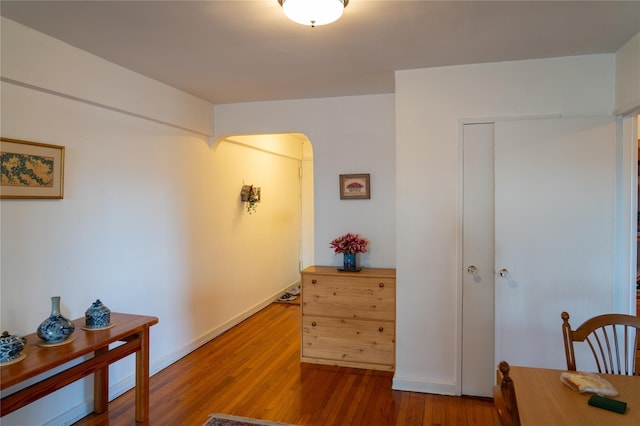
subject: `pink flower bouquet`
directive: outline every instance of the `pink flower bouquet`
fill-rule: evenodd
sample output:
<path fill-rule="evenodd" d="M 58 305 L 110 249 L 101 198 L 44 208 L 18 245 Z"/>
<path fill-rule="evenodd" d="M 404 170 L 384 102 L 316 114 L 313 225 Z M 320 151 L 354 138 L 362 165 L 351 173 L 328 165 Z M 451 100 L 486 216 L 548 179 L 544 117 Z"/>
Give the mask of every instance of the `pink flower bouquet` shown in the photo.
<path fill-rule="evenodd" d="M 330 243 L 330 247 L 333 248 L 335 253 L 337 254 L 341 253 L 346 254 L 350 254 L 365 253 L 367 250 L 368 241 L 364 238 L 360 238 L 357 234 L 348 233 L 337 238 Z"/>

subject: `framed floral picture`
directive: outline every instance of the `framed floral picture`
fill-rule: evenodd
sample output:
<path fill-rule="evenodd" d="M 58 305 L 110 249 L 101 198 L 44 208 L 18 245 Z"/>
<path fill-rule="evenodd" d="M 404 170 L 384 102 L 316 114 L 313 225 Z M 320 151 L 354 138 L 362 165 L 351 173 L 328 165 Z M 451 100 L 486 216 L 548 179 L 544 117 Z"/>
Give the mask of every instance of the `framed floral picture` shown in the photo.
<path fill-rule="evenodd" d="M 64 158 L 65 148 L 61 146 L 4 138 L 0 138 L 0 198 L 5 199 L 62 199 L 64 182 Z"/>
<path fill-rule="evenodd" d="M 370 199 L 370 174 L 343 174 L 338 177 L 340 177 L 340 199 Z"/>

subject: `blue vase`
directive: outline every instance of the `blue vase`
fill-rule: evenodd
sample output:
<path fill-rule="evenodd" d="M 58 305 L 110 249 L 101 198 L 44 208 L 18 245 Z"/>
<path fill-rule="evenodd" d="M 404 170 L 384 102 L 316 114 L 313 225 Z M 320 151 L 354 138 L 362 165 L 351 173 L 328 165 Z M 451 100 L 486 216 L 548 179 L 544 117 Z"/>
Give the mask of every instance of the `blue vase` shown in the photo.
<path fill-rule="evenodd" d="M 344 270 L 355 270 L 356 268 L 356 254 L 354 253 L 344 253 L 343 266 Z"/>
<path fill-rule="evenodd" d="M 41 323 L 37 330 L 37 336 L 46 343 L 59 343 L 68 339 L 75 329 L 75 325 L 69 320 L 61 315 L 60 310 L 60 296 L 51 297 L 51 315 Z"/>
<path fill-rule="evenodd" d="M 110 310 L 98 299 L 85 311 L 85 322 L 86 328 L 104 328 L 110 326 Z"/>

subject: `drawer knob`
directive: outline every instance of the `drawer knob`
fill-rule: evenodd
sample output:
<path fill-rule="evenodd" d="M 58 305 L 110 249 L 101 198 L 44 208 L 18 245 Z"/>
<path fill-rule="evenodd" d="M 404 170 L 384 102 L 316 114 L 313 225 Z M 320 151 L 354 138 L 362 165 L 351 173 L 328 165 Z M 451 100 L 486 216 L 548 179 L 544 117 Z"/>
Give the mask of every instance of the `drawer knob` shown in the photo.
<path fill-rule="evenodd" d="M 315 280 L 314 278 L 312 281 L 312 284 L 316 284 L 317 282 L 316 278 Z"/>
<path fill-rule="evenodd" d="M 313 321 L 311 325 L 314 327 L 317 325 L 315 321 L 314 322 Z"/>
<path fill-rule="evenodd" d="M 384 328 L 383 327 L 379 327 L 379 332 L 383 332 L 384 330 Z"/>
<path fill-rule="evenodd" d="M 380 288 L 383 288 L 384 287 L 384 283 L 382 282 L 380 282 L 379 285 Z"/>

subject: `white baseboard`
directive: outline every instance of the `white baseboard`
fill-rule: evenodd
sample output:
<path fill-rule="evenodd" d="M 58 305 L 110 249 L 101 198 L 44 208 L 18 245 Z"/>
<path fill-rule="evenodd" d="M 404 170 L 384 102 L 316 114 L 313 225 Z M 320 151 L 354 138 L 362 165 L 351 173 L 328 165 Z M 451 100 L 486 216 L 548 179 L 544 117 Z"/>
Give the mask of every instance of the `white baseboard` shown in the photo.
<path fill-rule="evenodd" d="M 205 344 L 232 328 L 251 316 L 263 309 L 270 304 L 280 295 L 285 291 L 298 284 L 299 280 L 289 284 L 282 289 L 260 302 L 247 309 L 238 315 L 232 318 L 220 326 L 209 331 L 178 349 L 171 353 L 159 359 L 150 362 L 150 376 L 154 375 Z M 44 426 L 49 426 L 70 425 L 85 417 L 93 411 L 93 400 L 88 400 L 76 406 L 64 413 L 48 421 Z M 135 387 L 135 371 L 131 375 L 109 386 L 109 401 L 114 399 Z"/>
<path fill-rule="evenodd" d="M 394 376 L 392 383 L 392 389 L 395 390 L 407 391 L 424 393 L 428 393 L 454 396 L 455 395 L 459 395 L 457 392 L 457 387 L 455 383 L 443 383 L 421 380 L 414 378 L 400 377 Z"/>
<path fill-rule="evenodd" d="M 43 424 L 43 426 L 58 426 L 62 425 L 67 426 L 71 425 L 81 419 L 85 417 L 93 411 L 93 405 L 92 401 L 88 401 L 79 405 L 68 411 L 50 420 Z"/>

